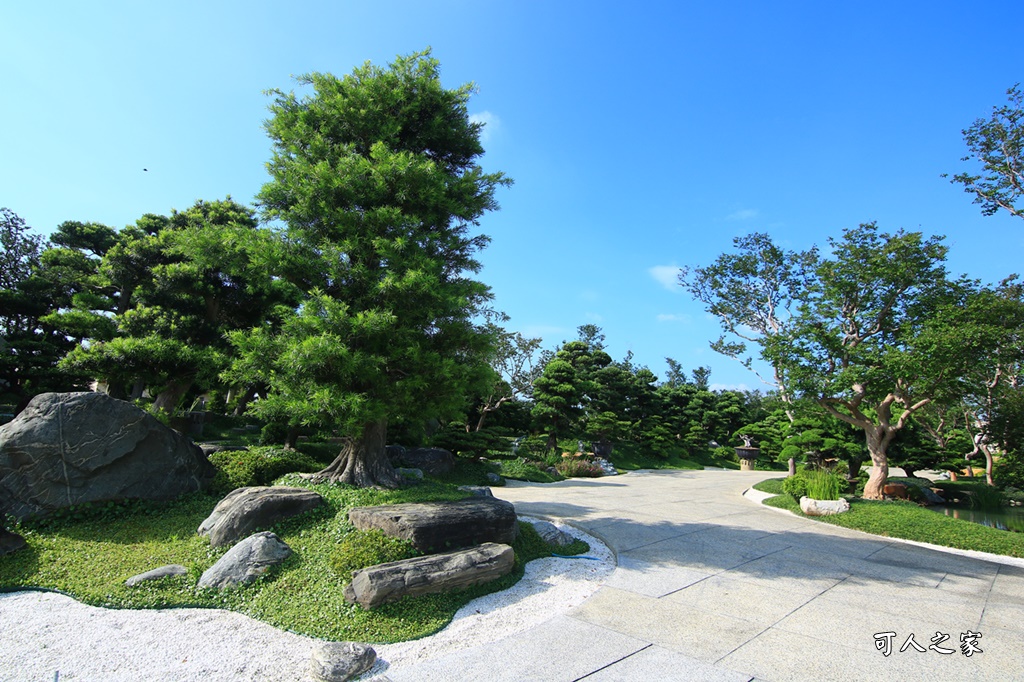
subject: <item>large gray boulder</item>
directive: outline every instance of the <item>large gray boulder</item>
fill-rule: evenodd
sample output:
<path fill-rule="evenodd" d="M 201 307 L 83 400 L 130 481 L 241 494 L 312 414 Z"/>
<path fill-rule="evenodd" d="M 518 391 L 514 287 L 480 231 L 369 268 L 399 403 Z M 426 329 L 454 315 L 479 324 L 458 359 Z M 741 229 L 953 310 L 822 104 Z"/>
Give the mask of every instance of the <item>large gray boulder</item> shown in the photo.
<path fill-rule="evenodd" d="M 234 543 L 259 528 L 267 528 L 280 521 L 315 509 L 325 504 L 323 497 L 314 491 L 303 488 L 280 486 L 266 487 L 245 487 L 234 490 L 217 504 L 210 515 L 198 528 L 198 535 L 209 537 L 211 545 L 215 547 Z"/>
<path fill-rule="evenodd" d="M 517 518 L 514 506 L 509 502 L 491 497 L 472 497 L 463 500 L 444 502 L 411 503 L 354 508 L 349 513 L 349 520 L 359 530 L 378 529 L 392 537 L 409 541 L 419 550 L 425 552 L 440 552 L 487 542 L 512 544 L 518 532 Z"/>
<path fill-rule="evenodd" d="M 205 488 L 216 471 L 196 445 L 135 406 L 100 393 L 77 393 L 47 393 L 36 396 L 14 420 L 0 427 L 0 514 L 9 513 L 20 519 L 83 503 L 132 499 L 166 500 Z"/>
<path fill-rule="evenodd" d="M 224 589 L 252 583 L 267 572 L 269 568 L 282 562 L 290 556 L 292 552 L 289 546 L 271 532 L 263 531 L 250 536 L 230 549 L 212 566 L 204 572 L 198 583 L 198 587 Z"/>
<path fill-rule="evenodd" d="M 344 598 L 350 603 L 357 603 L 367 609 L 404 597 L 458 590 L 491 581 L 506 575 L 513 569 L 515 556 L 512 547 L 502 544 L 486 543 L 480 546 L 448 553 L 418 557 L 381 564 L 354 571 L 351 582 L 344 589 Z"/>

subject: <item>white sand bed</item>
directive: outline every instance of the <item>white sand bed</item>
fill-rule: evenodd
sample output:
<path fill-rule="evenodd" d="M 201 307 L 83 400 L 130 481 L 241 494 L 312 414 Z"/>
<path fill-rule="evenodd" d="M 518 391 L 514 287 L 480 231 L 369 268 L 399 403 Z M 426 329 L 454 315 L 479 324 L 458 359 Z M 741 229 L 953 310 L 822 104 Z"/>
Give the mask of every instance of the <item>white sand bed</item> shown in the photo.
<path fill-rule="evenodd" d="M 307 681 L 310 656 L 316 640 L 278 629 L 238 613 L 209 609 L 115 610 L 89 606 L 57 593 L 27 591 L 0 594 L 0 680 L 131 682 L 150 679 L 172 682 L 228 680 Z M 524 578 L 508 590 L 478 598 L 461 609 L 449 626 L 435 635 L 411 642 L 375 646 L 380 660 L 370 674 L 414 664 L 447 653 L 512 636 L 582 604 L 604 582 L 616 566 L 611 551 L 599 541 L 575 529 L 561 526 L 564 530 L 589 542 L 594 560 L 548 558 L 528 563 Z"/>

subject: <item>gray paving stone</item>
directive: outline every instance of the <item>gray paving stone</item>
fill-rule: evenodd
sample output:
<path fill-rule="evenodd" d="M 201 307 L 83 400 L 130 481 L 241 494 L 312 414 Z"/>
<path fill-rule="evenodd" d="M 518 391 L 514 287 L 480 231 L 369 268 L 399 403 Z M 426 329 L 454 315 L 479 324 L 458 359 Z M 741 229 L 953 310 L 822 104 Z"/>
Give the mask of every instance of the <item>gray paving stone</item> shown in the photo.
<path fill-rule="evenodd" d="M 571 612 L 572 617 L 679 652 L 710 664 L 763 631 L 763 626 L 752 622 L 701 610 L 666 599 L 655 599 L 611 588 L 602 588 L 581 606 Z"/>
<path fill-rule="evenodd" d="M 618 567 L 604 585 L 654 598 L 661 597 L 705 579 L 712 574 L 683 567 L 672 563 L 644 561 L 627 555 L 620 556 Z"/>
<path fill-rule="evenodd" d="M 410 667 L 385 671 L 386 676 L 393 682 L 446 682 L 454 680 L 486 680 L 498 682 L 521 682 L 525 680 L 541 680 L 553 682 L 570 682 L 614 663 L 646 647 L 648 642 L 580 620 L 563 616 L 551 620 L 524 633 L 490 644 L 472 648 Z"/>
<path fill-rule="evenodd" d="M 707 664 L 679 653 L 656 646 L 650 646 L 584 678 L 584 682 L 650 682 L 655 679 L 661 682 L 748 682 L 750 676 L 744 673 L 727 670 L 719 667 Z"/>

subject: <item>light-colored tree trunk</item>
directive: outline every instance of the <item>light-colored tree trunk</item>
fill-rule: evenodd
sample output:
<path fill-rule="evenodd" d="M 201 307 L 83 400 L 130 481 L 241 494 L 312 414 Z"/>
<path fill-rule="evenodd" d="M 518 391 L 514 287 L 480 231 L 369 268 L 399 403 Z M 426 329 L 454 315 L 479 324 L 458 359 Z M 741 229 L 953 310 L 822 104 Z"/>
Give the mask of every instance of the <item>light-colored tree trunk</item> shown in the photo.
<path fill-rule="evenodd" d="M 865 486 L 863 495 L 864 499 L 880 500 L 884 498 L 884 491 L 889 471 L 887 456 L 887 447 L 897 430 L 883 425 L 864 426 L 866 443 L 873 466 L 868 481 Z"/>
<path fill-rule="evenodd" d="M 395 489 L 402 485 L 401 478 L 392 466 L 385 451 L 387 427 L 387 420 L 381 420 L 365 425 L 360 437 L 345 439 L 340 453 L 328 467 L 316 473 L 303 476 L 316 482 L 344 483 L 364 488 L 369 487 Z"/>

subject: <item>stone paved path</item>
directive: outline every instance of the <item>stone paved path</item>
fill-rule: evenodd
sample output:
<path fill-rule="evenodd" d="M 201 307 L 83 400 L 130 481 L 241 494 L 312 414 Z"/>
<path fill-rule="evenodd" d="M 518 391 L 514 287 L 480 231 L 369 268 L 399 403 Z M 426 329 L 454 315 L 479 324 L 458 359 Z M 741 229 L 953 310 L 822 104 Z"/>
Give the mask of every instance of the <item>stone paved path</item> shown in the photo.
<path fill-rule="evenodd" d="M 467 679 L 568 681 L 687 680 L 1024 680 L 1024 564 L 1018 560 L 1003 563 L 947 553 L 814 522 L 763 507 L 741 496 L 742 491 L 766 476 L 763 472 L 688 471 L 682 472 L 640 472 L 600 479 L 575 479 L 551 485 L 518 484 L 493 490 L 496 496 L 514 502 L 520 513 L 567 520 L 607 542 L 618 556 L 618 567 L 608 582 L 580 607 L 516 637 L 454 654 L 414 668 L 388 670 L 385 675 L 394 682 Z M 982 633 L 977 642 L 982 652 L 968 657 L 960 652 L 961 633 Z M 895 632 L 889 657 L 876 648 L 875 633 Z M 928 649 L 937 633 L 950 636 L 937 647 L 954 652 L 947 654 Z M 899 650 L 910 636 L 926 651 Z"/>

